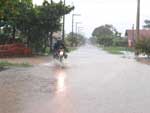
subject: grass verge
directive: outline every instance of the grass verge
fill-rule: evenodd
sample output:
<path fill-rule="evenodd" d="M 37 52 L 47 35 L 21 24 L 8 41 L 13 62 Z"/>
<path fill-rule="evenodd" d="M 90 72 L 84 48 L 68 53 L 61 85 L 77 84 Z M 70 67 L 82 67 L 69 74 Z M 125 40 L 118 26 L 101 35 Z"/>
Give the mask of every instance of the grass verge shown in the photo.
<path fill-rule="evenodd" d="M 7 61 L 0 61 L 0 67 L 28 67 L 33 66 L 28 63 L 22 62 L 24 63 L 11 63 Z"/>
<path fill-rule="evenodd" d="M 123 51 L 134 51 L 132 49 L 125 47 L 116 47 L 112 46 L 114 47 L 102 47 L 103 49 L 104 50 L 112 54 L 123 54 L 122 50 Z"/>

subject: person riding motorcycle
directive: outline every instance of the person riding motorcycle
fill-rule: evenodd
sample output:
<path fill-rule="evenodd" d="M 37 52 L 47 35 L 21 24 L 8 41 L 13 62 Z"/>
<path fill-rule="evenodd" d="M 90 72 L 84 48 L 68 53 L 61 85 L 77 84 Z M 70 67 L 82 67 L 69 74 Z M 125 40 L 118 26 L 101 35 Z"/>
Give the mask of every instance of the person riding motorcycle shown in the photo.
<path fill-rule="evenodd" d="M 60 49 L 64 49 L 64 58 L 67 58 L 67 56 L 66 52 L 68 52 L 68 50 L 65 46 L 62 40 L 56 40 L 58 41 L 54 44 L 53 53 L 54 51 L 53 56 L 55 59 L 57 56 L 57 54 Z"/>

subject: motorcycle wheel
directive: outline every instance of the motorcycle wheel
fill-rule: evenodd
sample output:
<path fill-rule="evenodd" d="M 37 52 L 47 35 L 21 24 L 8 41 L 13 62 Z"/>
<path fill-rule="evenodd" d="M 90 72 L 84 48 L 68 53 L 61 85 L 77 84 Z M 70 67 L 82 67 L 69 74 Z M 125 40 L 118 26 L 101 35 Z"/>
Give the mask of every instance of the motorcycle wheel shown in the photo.
<path fill-rule="evenodd" d="M 63 57 L 60 57 L 59 60 L 61 63 L 63 61 Z"/>

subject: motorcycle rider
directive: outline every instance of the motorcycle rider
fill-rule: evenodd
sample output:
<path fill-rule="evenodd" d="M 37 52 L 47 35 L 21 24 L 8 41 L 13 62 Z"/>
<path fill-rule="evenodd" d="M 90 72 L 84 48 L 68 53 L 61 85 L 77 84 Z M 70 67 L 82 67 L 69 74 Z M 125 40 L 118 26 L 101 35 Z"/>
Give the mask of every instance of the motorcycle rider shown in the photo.
<path fill-rule="evenodd" d="M 57 56 L 57 54 L 60 49 L 64 49 L 64 58 L 67 58 L 67 56 L 66 52 L 68 52 L 68 50 L 65 46 L 62 40 L 57 40 L 55 44 L 54 43 L 53 52 L 54 52 L 53 57 L 56 58 Z"/>

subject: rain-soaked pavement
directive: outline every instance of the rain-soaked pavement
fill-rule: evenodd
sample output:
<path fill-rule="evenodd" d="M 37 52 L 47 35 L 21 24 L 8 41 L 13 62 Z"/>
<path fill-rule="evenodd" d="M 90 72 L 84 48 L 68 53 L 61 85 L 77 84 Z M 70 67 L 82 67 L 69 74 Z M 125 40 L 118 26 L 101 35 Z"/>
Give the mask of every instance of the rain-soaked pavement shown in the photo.
<path fill-rule="evenodd" d="M 0 113 L 150 113 L 150 69 L 149 65 L 143 64 L 137 62 L 133 59 L 123 58 L 120 56 L 115 55 L 111 55 L 97 48 L 90 45 L 86 45 L 71 53 L 68 58 L 65 62 L 63 68 L 57 63 L 53 62 L 49 62 L 32 67 L 28 68 L 14 68 L 4 71 L 0 72 Z"/>

